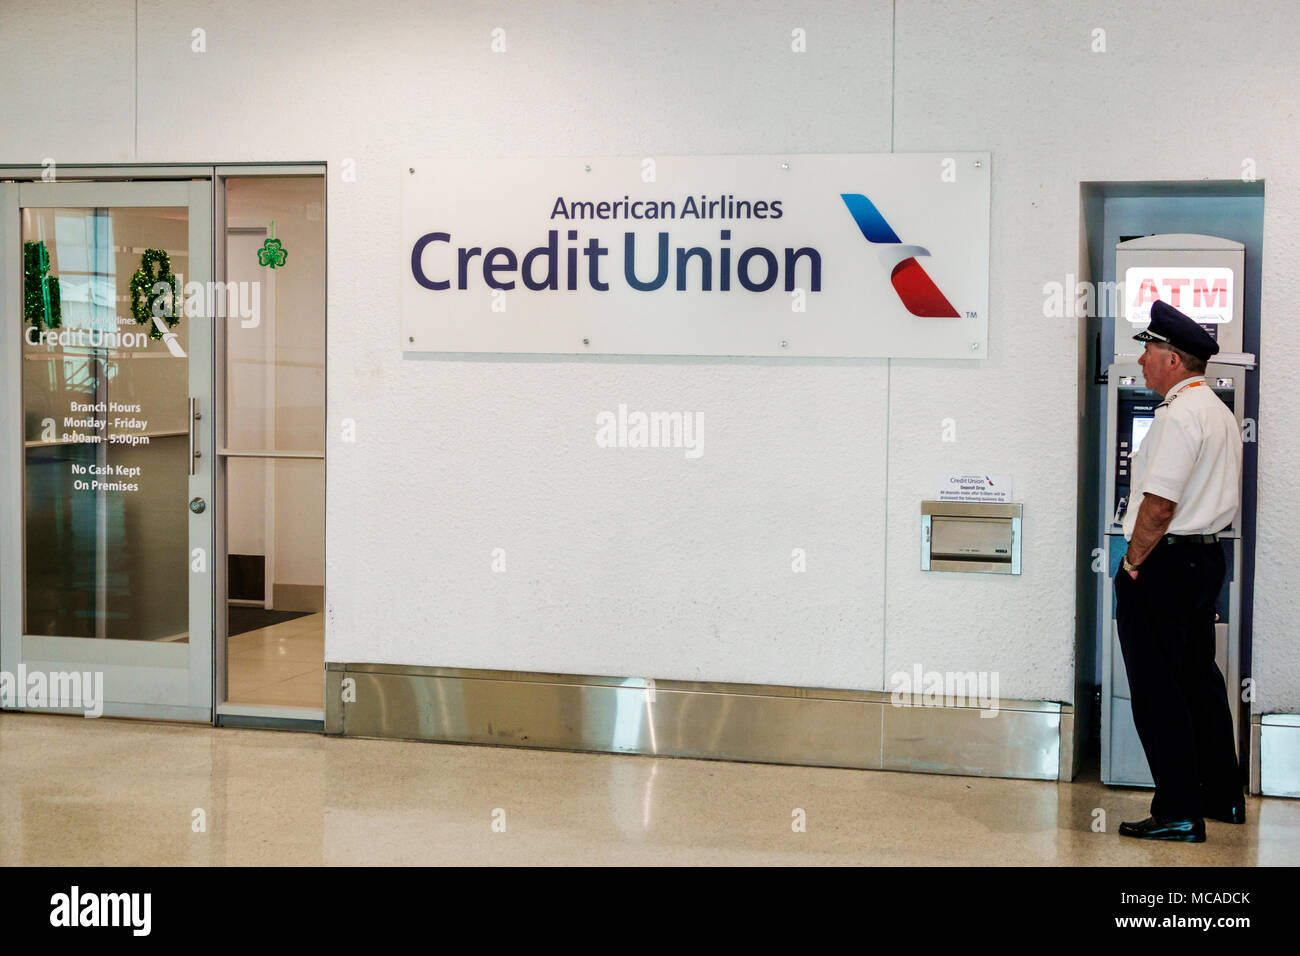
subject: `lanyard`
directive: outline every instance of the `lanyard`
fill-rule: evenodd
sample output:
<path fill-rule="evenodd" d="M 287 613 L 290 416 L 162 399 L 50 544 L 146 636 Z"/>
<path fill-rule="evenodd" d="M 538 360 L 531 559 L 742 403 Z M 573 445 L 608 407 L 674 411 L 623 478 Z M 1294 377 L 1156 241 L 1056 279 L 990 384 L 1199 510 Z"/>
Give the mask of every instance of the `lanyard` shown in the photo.
<path fill-rule="evenodd" d="M 1189 389 L 1197 387 L 1205 386 L 1206 382 L 1202 379 L 1197 379 L 1189 382 L 1167 396 L 1156 408 L 1162 408 L 1171 404 L 1180 394 Z"/>

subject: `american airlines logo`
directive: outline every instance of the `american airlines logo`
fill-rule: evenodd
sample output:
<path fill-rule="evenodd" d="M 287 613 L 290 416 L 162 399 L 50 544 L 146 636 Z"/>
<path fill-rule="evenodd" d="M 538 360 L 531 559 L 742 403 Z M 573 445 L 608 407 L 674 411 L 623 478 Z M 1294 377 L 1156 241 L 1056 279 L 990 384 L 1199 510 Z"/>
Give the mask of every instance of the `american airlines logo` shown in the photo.
<path fill-rule="evenodd" d="M 1231 322 L 1234 302 L 1233 270 L 1225 267 L 1134 267 L 1126 270 L 1124 279 L 1125 301 L 1125 318 L 1136 326 L 1149 324 L 1151 305 L 1158 299 L 1178 309 L 1195 321 L 1203 324 Z"/>
<path fill-rule="evenodd" d="M 889 271 L 891 283 L 903 304 L 912 315 L 930 318 L 959 318 L 959 314 L 919 263 L 918 257 L 929 256 L 929 251 L 921 246 L 904 244 L 869 198 L 862 194 L 840 194 L 863 235 L 870 243 L 883 245 L 880 255 L 881 264 Z"/>

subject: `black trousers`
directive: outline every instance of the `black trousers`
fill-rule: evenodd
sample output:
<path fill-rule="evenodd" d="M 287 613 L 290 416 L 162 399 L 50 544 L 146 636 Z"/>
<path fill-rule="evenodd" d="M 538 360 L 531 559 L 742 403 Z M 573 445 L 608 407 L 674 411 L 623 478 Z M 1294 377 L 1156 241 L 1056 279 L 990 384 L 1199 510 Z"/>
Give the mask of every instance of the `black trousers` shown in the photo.
<path fill-rule="evenodd" d="M 1130 687 L 1133 716 L 1156 785 L 1150 813 L 1158 819 L 1201 817 L 1206 809 L 1241 803 L 1242 785 L 1235 749 L 1232 721 L 1224 679 L 1215 661 L 1214 605 L 1227 569 L 1220 544 L 1167 544 L 1161 541 L 1142 564 L 1136 581 L 1121 569 L 1116 576 L 1118 634 Z"/>

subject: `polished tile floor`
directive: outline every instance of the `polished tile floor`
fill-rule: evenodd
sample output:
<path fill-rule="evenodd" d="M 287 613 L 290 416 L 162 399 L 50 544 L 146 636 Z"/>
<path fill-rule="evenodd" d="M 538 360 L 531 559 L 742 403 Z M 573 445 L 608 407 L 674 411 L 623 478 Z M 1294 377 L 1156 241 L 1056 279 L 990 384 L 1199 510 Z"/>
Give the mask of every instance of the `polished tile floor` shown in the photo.
<path fill-rule="evenodd" d="M 1249 798 L 1247 826 L 1208 823 L 1209 842 L 1197 845 L 1158 844 L 1121 838 L 1115 832 L 1121 820 L 1146 816 L 1147 792 L 1104 788 L 1093 773 L 1073 784 L 793 767 L 324 737 L 313 734 L 228 729 L 122 720 L 7 713 L 0 715 L 0 864 L 195 864 L 199 865 L 364 864 L 1053 864 L 1074 865 L 1293 864 L 1300 856 L 1300 801 Z M 795 808 L 806 812 L 806 833 L 792 832 Z M 1105 811 L 1105 833 L 1091 829 L 1097 808 Z M 205 829 L 194 832 L 195 810 L 202 810 Z"/>
<path fill-rule="evenodd" d="M 323 708 L 324 690 L 324 662 L 323 613 L 314 613 L 285 622 L 231 636 L 227 644 L 228 701 L 264 705 Z"/>

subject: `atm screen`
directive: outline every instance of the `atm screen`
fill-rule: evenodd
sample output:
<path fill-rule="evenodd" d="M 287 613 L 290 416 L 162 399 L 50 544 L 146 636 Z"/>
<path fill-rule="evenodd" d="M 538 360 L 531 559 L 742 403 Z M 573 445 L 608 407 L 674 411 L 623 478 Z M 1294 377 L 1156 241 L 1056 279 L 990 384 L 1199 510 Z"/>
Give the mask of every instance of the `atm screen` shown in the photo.
<path fill-rule="evenodd" d="M 1130 457 L 1137 453 L 1151 426 L 1154 420 L 1154 416 L 1134 416 L 1132 420 L 1132 433 Z"/>

